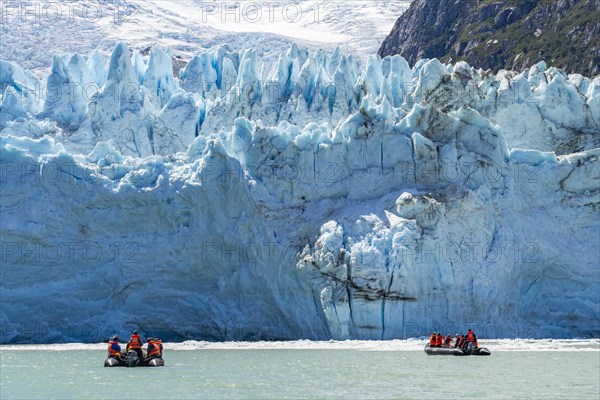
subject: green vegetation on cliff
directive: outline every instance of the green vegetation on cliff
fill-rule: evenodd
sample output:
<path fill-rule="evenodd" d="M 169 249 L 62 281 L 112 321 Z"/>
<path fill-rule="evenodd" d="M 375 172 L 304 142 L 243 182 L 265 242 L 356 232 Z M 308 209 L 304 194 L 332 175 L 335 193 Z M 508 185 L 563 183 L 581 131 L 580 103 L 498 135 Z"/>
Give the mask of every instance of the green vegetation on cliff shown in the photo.
<path fill-rule="evenodd" d="M 477 67 L 496 70 L 504 68 L 520 70 L 542 60 L 553 66 L 559 67 L 571 72 L 593 75 L 600 73 L 600 0 L 508 0 L 504 1 L 484 0 L 469 0 L 458 2 L 447 0 L 415 0 L 411 7 L 397 22 L 392 32 L 384 42 L 380 50 L 380 55 L 401 54 L 412 63 L 419 59 L 436 57 L 446 61 L 464 60 Z"/>

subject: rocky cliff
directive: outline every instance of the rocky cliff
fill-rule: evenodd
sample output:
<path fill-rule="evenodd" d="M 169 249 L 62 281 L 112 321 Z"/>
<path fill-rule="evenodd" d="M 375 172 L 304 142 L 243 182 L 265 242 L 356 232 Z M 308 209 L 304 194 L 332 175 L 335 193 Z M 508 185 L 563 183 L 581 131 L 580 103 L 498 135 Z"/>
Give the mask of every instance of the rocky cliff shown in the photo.
<path fill-rule="evenodd" d="M 566 71 L 592 75 L 600 73 L 600 0 L 508 0 L 504 1 L 482 0 L 415 0 L 408 11 L 399 18 L 390 34 L 383 43 L 379 51 L 380 56 L 401 54 L 412 64 L 422 58 L 439 58 L 446 61 L 464 60 L 477 67 L 496 70 L 503 69 L 521 70 L 543 60 Z"/>

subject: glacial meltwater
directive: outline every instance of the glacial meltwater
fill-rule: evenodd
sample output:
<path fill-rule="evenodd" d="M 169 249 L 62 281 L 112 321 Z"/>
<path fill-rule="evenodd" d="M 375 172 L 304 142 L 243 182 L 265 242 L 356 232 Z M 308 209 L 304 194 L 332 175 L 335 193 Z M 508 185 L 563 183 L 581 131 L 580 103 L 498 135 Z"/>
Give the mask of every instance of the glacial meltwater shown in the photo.
<path fill-rule="evenodd" d="M 493 352 L 490 357 L 427 356 L 422 350 L 422 340 L 378 342 L 329 342 L 227 343 L 188 342 L 176 344 L 165 344 L 165 367 L 151 368 L 104 368 L 105 346 L 79 344 L 57 345 L 0 346 L 0 399 L 96 399 L 101 398 L 152 399 L 286 399 L 350 399 L 449 399 L 453 398 L 494 399 L 514 398 L 543 399 L 597 399 L 600 392 L 600 340 L 544 341 L 501 340 L 482 343 Z"/>

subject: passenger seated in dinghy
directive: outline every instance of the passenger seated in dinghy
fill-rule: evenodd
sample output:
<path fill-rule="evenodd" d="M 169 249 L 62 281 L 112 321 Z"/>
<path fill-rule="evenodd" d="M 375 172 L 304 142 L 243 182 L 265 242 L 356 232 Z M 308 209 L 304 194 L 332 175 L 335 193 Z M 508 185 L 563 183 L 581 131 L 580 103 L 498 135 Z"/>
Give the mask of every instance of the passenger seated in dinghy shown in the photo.
<path fill-rule="evenodd" d="M 456 336 L 456 341 L 454 345 L 454 348 L 462 348 L 464 340 L 463 336 L 457 333 Z"/>
<path fill-rule="evenodd" d="M 443 338 L 441 332 L 438 332 L 436 338 L 436 347 L 442 347 L 443 345 Z"/>
<path fill-rule="evenodd" d="M 464 338 L 463 350 L 477 349 L 478 347 L 477 337 L 471 329 L 468 329 L 467 333 Z"/>
<path fill-rule="evenodd" d="M 137 331 L 134 331 L 132 334 L 127 346 L 127 351 L 132 350 L 136 351 L 139 360 L 142 361 L 144 360 L 142 349 L 143 342 Z"/>
<path fill-rule="evenodd" d="M 108 357 L 111 358 L 115 358 L 119 360 L 120 362 L 121 358 L 121 348 L 118 342 L 119 338 L 116 334 L 109 342 L 108 347 Z"/>
<path fill-rule="evenodd" d="M 147 356 L 147 360 L 149 360 L 153 358 L 162 358 L 162 344 L 160 340 L 156 338 L 148 338 Z"/>
<path fill-rule="evenodd" d="M 430 337 L 429 344 L 430 347 L 437 347 L 437 337 L 436 333 L 432 333 Z"/>
<path fill-rule="evenodd" d="M 451 344 L 453 340 L 450 334 L 447 334 L 445 338 L 444 339 L 443 347 L 447 347 L 447 348 L 451 347 Z"/>

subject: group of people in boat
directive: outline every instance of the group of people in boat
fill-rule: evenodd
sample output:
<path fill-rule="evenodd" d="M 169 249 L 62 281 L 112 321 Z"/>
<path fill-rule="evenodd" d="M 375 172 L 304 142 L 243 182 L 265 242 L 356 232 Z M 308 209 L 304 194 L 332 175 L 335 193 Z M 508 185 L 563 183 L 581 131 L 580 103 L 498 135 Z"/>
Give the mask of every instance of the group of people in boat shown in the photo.
<path fill-rule="evenodd" d="M 134 330 L 129 340 L 126 347 L 127 352 L 134 350 L 137 354 L 139 360 L 142 361 L 146 360 L 147 361 L 153 358 L 162 358 L 163 347 L 161 338 L 147 337 L 147 356 L 145 359 L 142 349 L 144 343 L 138 332 Z M 119 344 L 119 338 L 117 334 L 109 341 L 108 348 L 108 358 L 116 358 L 120 360 L 122 356 L 122 350 Z"/>
<path fill-rule="evenodd" d="M 463 350 L 467 350 L 471 346 L 477 350 L 478 347 L 477 337 L 470 328 L 465 335 L 456 334 L 456 339 L 455 341 L 449 333 L 444 338 L 440 332 L 431 334 L 429 342 L 429 346 L 432 347 L 459 348 Z"/>

